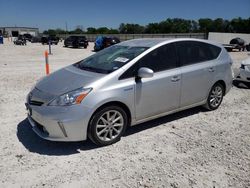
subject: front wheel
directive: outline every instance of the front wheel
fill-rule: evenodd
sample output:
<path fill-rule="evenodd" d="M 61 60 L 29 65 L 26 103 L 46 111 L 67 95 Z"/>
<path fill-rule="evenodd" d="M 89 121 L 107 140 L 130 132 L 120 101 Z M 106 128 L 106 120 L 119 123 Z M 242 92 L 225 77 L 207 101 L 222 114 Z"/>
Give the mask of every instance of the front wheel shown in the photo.
<path fill-rule="evenodd" d="M 120 140 L 120 139 L 122 135 L 126 129 L 128 122 L 128 118 L 126 113 L 121 107 L 117 106 L 108 106 L 96 112 L 93 116 L 90 122 L 88 132 L 88 137 L 96 144 L 100 146 L 104 146 L 112 144 Z"/>
<path fill-rule="evenodd" d="M 209 110 L 213 110 L 217 109 L 220 105 L 223 99 L 223 96 L 225 91 L 224 91 L 225 89 L 222 84 L 218 83 L 216 83 L 212 88 L 209 93 L 205 107 L 206 108 Z"/>

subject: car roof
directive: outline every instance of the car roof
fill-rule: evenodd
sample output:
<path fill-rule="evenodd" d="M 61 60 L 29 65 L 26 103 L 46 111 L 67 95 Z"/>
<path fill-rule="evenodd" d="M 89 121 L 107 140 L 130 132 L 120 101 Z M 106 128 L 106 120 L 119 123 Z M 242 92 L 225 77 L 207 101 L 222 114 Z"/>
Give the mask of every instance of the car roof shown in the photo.
<path fill-rule="evenodd" d="M 168 42 L 169 41 L 173 42 L 182 41 L 196 41 L 203 42 L 211 44 L 218 46 L 220 46 L 219 44 L 212 41 L 204 40 L 204 39 L 186 38 L 143 38 L 139 39 L 134 39 L 122 42 L 117 45 L 121 45 L 126 46 L 143 47 L 148 47 L 150 48 L 159 44 Z"/>
<path fill-rule="evenodd" d="M 170 38 L 144 38 L 140 39 L 135 39 L 126 41 L 119 44 L 119 45 L 130 46 L 145 47 L 152 47 L 156 45 L 165 41 L 170 40 Z"/>

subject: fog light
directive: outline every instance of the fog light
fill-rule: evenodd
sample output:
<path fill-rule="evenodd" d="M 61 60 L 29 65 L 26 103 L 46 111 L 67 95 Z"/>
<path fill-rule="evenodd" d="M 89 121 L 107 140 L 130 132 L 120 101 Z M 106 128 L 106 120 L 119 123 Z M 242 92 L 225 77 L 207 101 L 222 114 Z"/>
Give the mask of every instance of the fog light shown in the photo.
<path fill-rule="evenodd" d="M 62 132 L 65 137 L 68 137 L 66 131 L 64 127 L 63 122 L 58 121 L 58 124 Z"/>
<path fill-rule="evenodd" d="M 44 126 L 42 128 L 43 132 L 48 134 L 48 132 Z"/>

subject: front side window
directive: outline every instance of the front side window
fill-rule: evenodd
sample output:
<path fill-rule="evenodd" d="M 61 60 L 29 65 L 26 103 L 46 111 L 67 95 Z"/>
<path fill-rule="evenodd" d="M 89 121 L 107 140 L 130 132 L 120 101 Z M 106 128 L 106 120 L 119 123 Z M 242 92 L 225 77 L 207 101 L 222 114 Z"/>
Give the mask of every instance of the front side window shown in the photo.
<path fill-rule="evenodd" d="M 75 66 L 83 70 L 84 70 L 101 73 L 106 74 L 110 73 L 120 68 L 139 55 L 143 52 L 149 48 L 145 47 L 136 47 L 126 46 L 116 45 L 105 49 L 81 61 L 73 65 Z"/>
<path fill-rule="evenodd" d="M 163 71 L 166 70 L 174 68 L 176 68 L 177 64 L 176 64 L 177 62 L 175 48 L 173 44 L 169 44 L 162 46 L 154 50 L 139 60 L 139 63 L 141 67 L 146 67 L 151 69 L 155 72 Z"/>
<path fill-rule="evenodd" d="M 154 50 L 143 57 L 137 62 L 128 69 L 120 78 L 121 79 L 129 78 L 132 77 L 136 76 L 137 72 L 138 72 L 139 68 L 144 67 L 150 68 L 151 69 L 155 72 L 157 72 L 172 69 L 177 67 L 177 60 L 175 48 L 174 44 L 169 44 L 162 46 Z"/>

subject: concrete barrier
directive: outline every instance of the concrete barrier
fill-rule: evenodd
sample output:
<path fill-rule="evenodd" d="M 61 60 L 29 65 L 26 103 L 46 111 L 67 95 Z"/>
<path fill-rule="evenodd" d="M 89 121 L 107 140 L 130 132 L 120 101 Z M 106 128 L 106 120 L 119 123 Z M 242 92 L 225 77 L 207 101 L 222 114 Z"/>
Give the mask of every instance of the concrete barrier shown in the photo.
<path fill-rule="evenodd" d="M 243 39 L 244 41 L 245 39 L 246 44 L 249 44 L 250 42 L 250 34 L 236 33 L 221 33 L 213 32 L 209 32 L 208 36 L 208 40 L 210 40 L 223 44 L 229 44 L 231 39 L 238 37 Z"/>
<path fill-rule="evenodd" d="M 112 36 L 117 37 L 122 41 L 139 38 L 194 38 L 203 39 L 207 39 L 207 35 L 204 33 L 173 33 L 169 34 L 80 34 L 75 36 L 86 36 L 87 38 L 90 42 L 94 42 L 97 36 Z M 72 35 L 68 34 L 66 35 L 59 35 L 59 37 L 64 39 Z M 71 34 L 74 35 L 76 34 Z"/>

